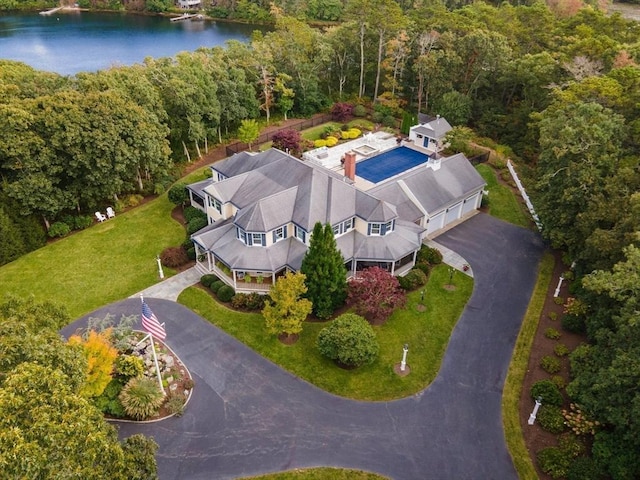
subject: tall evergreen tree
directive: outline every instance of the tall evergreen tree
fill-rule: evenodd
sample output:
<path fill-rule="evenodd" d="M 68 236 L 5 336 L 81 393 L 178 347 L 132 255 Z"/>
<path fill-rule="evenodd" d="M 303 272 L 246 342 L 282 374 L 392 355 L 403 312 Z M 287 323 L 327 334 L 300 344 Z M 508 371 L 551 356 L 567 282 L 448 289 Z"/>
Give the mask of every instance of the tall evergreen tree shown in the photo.
<path fill-rule="evenodd" d="M 327 224 L 323 226 L 319 221 L 315 226 L 310 241 L 310 246 L 302 262 L 301 270 L 306 276 L 307 296 L 313 303 L 313 312 L 317 317 L 325 319 L 330 317 L 335 310 L 345 302 L 347 291 L 346 270 L 341 252 L 338 250 L 331 225 Z"/>

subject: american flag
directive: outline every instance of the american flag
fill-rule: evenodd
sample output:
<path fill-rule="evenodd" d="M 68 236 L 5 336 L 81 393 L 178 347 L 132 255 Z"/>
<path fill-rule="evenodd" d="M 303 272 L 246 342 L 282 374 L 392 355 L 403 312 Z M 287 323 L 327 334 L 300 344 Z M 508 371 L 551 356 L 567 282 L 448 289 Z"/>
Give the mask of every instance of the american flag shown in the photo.
<path fill-rule="evenodd" d="M 142 304 L 142 311 L 141 320 L 143 328 L 157 338 L 163 341 L 166 337 L 166 332 L 164 326 L 160 323 L 155 315 L 145 301 L 143 299 Z"/>

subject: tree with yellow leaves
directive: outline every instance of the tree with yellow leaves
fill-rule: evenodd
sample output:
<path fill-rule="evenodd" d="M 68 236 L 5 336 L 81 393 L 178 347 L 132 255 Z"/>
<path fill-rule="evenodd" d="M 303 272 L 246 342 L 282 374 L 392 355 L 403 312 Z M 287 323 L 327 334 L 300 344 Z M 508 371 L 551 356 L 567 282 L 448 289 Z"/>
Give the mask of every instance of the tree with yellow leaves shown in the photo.
<path fill-rule="evenodd" d="M 97 397 L 102 393 L 111 380 L 115 361 L 117 357 L 118 353 L 111 343 L 111 328 L 98 333 L 93 330 L 89 331 L 87 338 L 83 340 L 80 336 L 75 335 L 69 338 L 69 344 L 73 345 L 78 344 L 83 347 L 88 366 L 86 373 L 86 381 L 80 392 L 87 397 Z"/>

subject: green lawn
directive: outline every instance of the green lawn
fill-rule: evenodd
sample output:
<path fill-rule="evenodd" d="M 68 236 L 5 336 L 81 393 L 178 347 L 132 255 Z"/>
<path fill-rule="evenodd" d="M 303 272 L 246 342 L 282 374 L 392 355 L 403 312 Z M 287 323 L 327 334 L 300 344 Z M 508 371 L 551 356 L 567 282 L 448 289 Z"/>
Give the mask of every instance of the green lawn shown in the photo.
<path fill-rule="evenodd" d="M 196 287 L 188 288 L 177 300 L 270 360 L 322 389 L 341 396 L 364 400 L 387 400 L 405 397 L 417 393 L 426 387 L 436 376 L 452 330 L 472 292 L 473 280 L 458 271 L 454 277 L 455 290 L 451 291 L 443 288 L 449 279 L 449 268 L 442 265 L 433 270 L 425 290 L 425 312 L 417 311 L 421 296 L 420 291 L 409 293 L 406 307 L 395 312 L 383 326 L 375 327 L 380 345 L 380 355 L 374 364 L 349 371 L 340 368 L 319 354 L 315 344 L 318 333 L 327 323 L 306 323 L 297 343 L 290 346 L 283 345 L 276 338 L 265 333 L 264 320 L 260 314 L 249 314 L 232 311 L 219 304 L 205 291 Z M 405 343 L 409 344 L 408 364 L 411 370 L 410 374 L 404 377 L 397 376 L 392 369 L 402 358 L 402 348 Z"/>
<path fill-rule="evenodd" d="M 489 210 L 491 215 L 508 222 L 517 225 L 527 228 L 531 227 L 532 223 L 529 215 L 525 208 L 518 198 L 509 187 L 498 182 L 495 171 L 491 166 L 484 164 L 476 165 L 476 169 L 487 183 Z"/>
<path fill-rule="evenodd" d="M 376 474 L 355 470 L 331 468 L 314 468 L 312 469 L 303 469 L 255 477 L 248 477 L 244 480 L 334 480 L 384 480 L 388 478 Z"/>
<path fill-rule="evenodd" d="M 539 268 L 537 282 L 518 336 L 506 379 L 502 400 L 503 422 L 506 442 L 516 469 L 521 480 L 534 480 L 538 478 L 525 444 L 520 424 L 520 416 L 519 405 L 522 387 L 534 338 L 554 269 L 554 257 L 548 253 L 543 258 Z"/>
<path fill-rule="evenodd" d="M 171 220 L 170 213 L 173 206 L 164 195 L 159 199 L 146 204 L 30 253 L 0 268 L 0 292 L 21 297 L 32 295 L 39 301 L 47 300 L 54 301 L 66 307 L 73 319 L 102 306 L 125 298 L 153 284 L 158 281 L 156 257 L 165 247 L 179 244 L 187 237 L 183 227 Z M 171 270 L 165 269 L 167 276 L 172 274 Z"/>

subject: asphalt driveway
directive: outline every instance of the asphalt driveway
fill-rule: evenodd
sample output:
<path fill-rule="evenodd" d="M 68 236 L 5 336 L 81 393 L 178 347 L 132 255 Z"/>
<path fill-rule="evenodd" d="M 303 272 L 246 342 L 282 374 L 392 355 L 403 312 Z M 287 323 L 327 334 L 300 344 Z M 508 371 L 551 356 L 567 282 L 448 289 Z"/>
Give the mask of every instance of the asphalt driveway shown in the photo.
<path fill-rule="evenodd" d="M 208 479 L 227 479 L 311 466 L 338 466 L 374 471 L 398 480 L 451 479 L 518 479 L 504 442 L 500 406 L 502 389 L 512 350 L 536 279 L 537 266 L 544 247 L 536 234 L 481 214 L 438 237 L 437 241 L 465 257 L 473 269 L 475 280 L 474 292 L 454 331 L 439 374 L 431 387 L 409 398 L 390 402 L 357 402 L 330 395 L 287 373 L 183 307 L 167 300 L 148 299 L 149 304 L 158 317 L 167 323 L 168 343 L 188 366 L 195 380 L 194 394 L 184 416 L 146 425 L 122 424 L 119 433 L 125 437 L 138 432 L 153 436 L 160 446 L 157 457 L 161 480 Z M 90 316 L 102 317 L 106 314 L 139 314 L 139 299 L 128 299 L 93 312 Z M 63 333 L 71 332 L 84 318 L 67 327 Z"/>

